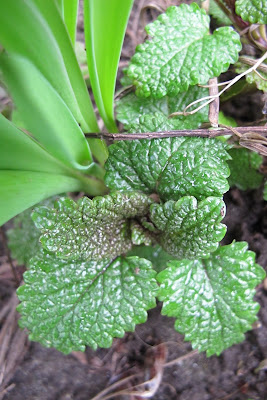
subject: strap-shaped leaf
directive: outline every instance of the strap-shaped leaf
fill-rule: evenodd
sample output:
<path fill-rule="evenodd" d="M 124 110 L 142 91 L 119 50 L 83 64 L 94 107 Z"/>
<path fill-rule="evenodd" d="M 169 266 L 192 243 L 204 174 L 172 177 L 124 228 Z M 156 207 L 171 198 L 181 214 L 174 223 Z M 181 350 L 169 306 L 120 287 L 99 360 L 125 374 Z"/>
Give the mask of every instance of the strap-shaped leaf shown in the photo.
<path fill-rule="evenodd" d="M 263 180 L 263 175 L 258 172 L 258 170 L 264 158 L 257 153 L 244 148 L 234 148 L 230 149 L 229 153 L 232 159 L 228 161 L 231 173 L 228 179 L 230 186 L 235 186 L 242 190 L 253 189 L 258 188 L 261 184 Z"/>
<path fill-rule="evenodd" d="M 11 95 L 26 129 L 54 156 L 68 165 L 77 169 L 86 169 L 92 162 L 91 156 L 88 144 L 77 122 L 74 118 L 70 110 L 60 96 L 34 65 L 20 56 L 13 54 L 2 53 L 0 57 L 0 75 Z"/>
<path fill-rule="evenodd" d="M 124 193 L 116 192 L 103 197 L 95 197 L 92 201 L 85 196 L 76 203 L 70 199 L 61 199 L 55 204 L 55 208 L 40 207 L 35 210 L 33 215 L 33 219 L 37 227 L 41 230 L 42 234 L 40 239 L 44 247 L 51 252 L 54 252 L 59 258 L 84 259 L 94 259 L 113 258 L 127 251 L 132 247 L 131 234 L 131 223 L 130 219 L 147 213 L 152 200 L 142 193 Z"/>
<path fill-rule="evenodd" d="M 145 322 L 147 315 L 146 310 L 155 307 L 155 298 L 158 288 L 155 278 L 156 274 L 153 270 L 149 261 L 136 257 L 118 258 L 111 262 L 106 260 L 85 262 L 57 259 L 52 255 L 46 254 L 42 254 L 32 260 L 30 270 L 24 274 L 25 285 L 18 289 L 18 296 L 22 302 L 18 308 L 22 315 L 20 325 L 27 328 L 30 332 L 30 339 L 37 341 L 48 347 L 54 347 L 63 352 L 68 353 L 74 350 L 84 350 L 86 344 L 93 348 L 111 346 L 113 337 L 122 337 L 126 331 L 133 331 L 136 324 Z"/>
<path fill-rule="evenodd" d="M 185 335 L 185 339 L 192 342 L 192 346 L 201 351 L 207 351 L 208 356 L 215 354 L 219 355 L 223 350 L 238 342 L 244 341 L 244 332 L 252 328 L 252 324 L 256 319 L 256 315 L 260 306 L 252 300 L 255 293 L 255 286 L 261 282 L 265 275 L 264 271 L 259 265 L 255 264 L 255 253 L 247 250 L 247 242 L 237 242 L 230 245 L 221 247 L 206 260 L 172 260 L 165 271 L 160 272 L 157 278 L 161 285 L 158 298 L 163 302 L 162 314 L 177 318 L 174 326 L 179 332 Z"/>
<path fill-rule="evenodd" d="M 160 232 L 158 238 L 159 243 L 166 252 L 180 259 L 185 258 L 192 259 L 198 257 L 207 257 L 212 252 L 216 250 L 218 246 L 218 242 L 223 238 L 226 232 L 226 226 L 220 223 L 225 214 L 225 204 L 221 199 L 210 197 L 198 203 L 194 197 L 187 196 L 182 198 L 177 202 L 169 201 L 163 204 L 152 204 L 150 207 L 150 219 Z"/>
<path fill-rule="evenodd" d="M 241 16 L 241 17 L 244 21 L 248 21 L 251 23 L 267 24 L 267 0 L 236 0 L 235 5 L 236 13 Z"/>
<path fill-rule="evenodd" d="M 12 170 L 2 170 L 0 173 L 0 226 L 18 214 L 47 198 L 57 194 L 64 193 L 70 191 L 78 191 L 83 190 L 83 184 L 78 180 L 72 177 L 62 175 L 43 172 L 22 171 Z M 100 189 L 96 180 L 93 181 L 97 184 L 94 188 L 96 191 Z"/>
<path fill-rule="evenodd" d="M 32 0 L 16 0 L 16 8 L 12 2 L 7 1 L 0 2 L 0 41 L 3 47 L 10 53 L 14 53 L 23 56 L 34 64 L 62 98 L 83 130 L 97 132 L 98 128 L 95 116 L 90 98 L 69 37 L 58 8 L 54 1 Z"/>
<path fill-rule="evenodd" d="M 101 116 L 108 130 L 116 133 L 117 129 L 114 119 L 113 101 L 118 65 L 122 46 L 126 28 L 133 2 L 133 0 L 103 0 L 99 1 L 91 0 L 84 0 L 84 17 L 85 39 L 87 54 L 87 60 L 91 84 L 94 96 Z"/>
<path fill-rule="evenodd" d="M 229 176 L 230 171 L 226 161 L 230 158 L 226 150 L 226 145 L 214 139 L 190 138 L 173 138 L 146 140 L 122 141 L 114 144 L 109 147 L 110 155 L 106 165 L 106 172 L 105 181 L 108 187 L 113 190 L 140 190 L 146 193 L 158 193 L 161 199 L 166 201 L 170 199 L 177 200 L 181 197 L 191 195 L 199 199 L 211 196 L 220 196 L 228 190 L 229 186 L 226 178 Z"/>
<path fill-rule="evenodd" d="M 218 76 L 229 68 L 230 63 L 236 63 L 241 46 L 239 36 L 231 27 L 222 27 L 214 31 L 212 35 L 209 34 L 209 16 L 194 3 L 190 5 L 183 4 L 178 7 L 169 7 L 165 14 L 160 15 L 156 21 L 146 27 L 146 31 L 152 39 L 137 47 L 136 53 L 132 58 L 128 70 L 128 76 L 133 80 L 133 84 L 137 87 L 137 94 L 143 97 L 152 96 L 158 98 L 168 95 L 173 96 L 182 91 L 186 91 L 189 85 L 205 84 L 209 78 Z"/>
<path fill-rule="evenodd" d="M 63 13 L 64 17 L 64 21 L 69 33 L 73 46 L 75 46 L 76 36 L 76 28 L 78 12 L 79 4 L 79 0 L 64 0 L 63 4 L 64 8 Z"/>
<path fill-rule="evenodd" d="M 194 129 L 199 127 L 202 122 L 208 122 L 208 106 L 204 107 L 197 113 L 186 116 L 183 115 L 171 118 L 168 118 L 171 113 L 183 111 L 187 105 L 196 100 L 208 95 L 208 90 L 197 86 L 193 86 L 188 89 L 189 90 L 174 97 L 170 97 L 166 96 L 160 99 L 155 99 L 151 97 L 147 98 L 141 98 L 132 93 L 124 97 L 117 102 L 116 110 L 117 114 L 117 119 L 124 124 L 124 128 L 130 132 L 134 132 L 159 131 L 181 129 Z"/>

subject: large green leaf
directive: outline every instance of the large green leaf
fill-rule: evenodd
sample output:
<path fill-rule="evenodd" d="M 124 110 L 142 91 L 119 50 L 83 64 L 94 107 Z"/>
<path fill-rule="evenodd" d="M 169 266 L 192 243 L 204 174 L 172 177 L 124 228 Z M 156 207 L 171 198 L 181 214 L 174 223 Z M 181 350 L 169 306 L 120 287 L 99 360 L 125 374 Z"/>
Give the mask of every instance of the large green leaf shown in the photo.
<path fill-rule="evenodd" d="M 94 259 L 113 258 L 128 251 L 132 246 L 131 223 L 130 219 L 146 214 L 152 201 L 145 194 L 139 193 L 124 193 L 116 192 L 103 197 L 96 197 L 92 200 L 86 197 L 81 198 L 77 203 L 68 198 L 59 200 L 55 205 L 54 209 L 43 207 L 36 208 L 33 215 L 33 219 L 38 229 L 40 229 L 42 234 L 40 239 L 43 245 L 48 251 L 53 252 L 60 258 L 83 259 Z"/>
<path fill-rule="evenodd" d="M 230 172 L 227 161 L 230 157 L 226 151 L 226 145 L 214 139 L 190 138 L 179 137 L 181 138 L 173 138 L 146 140 L 122 141 L 114 144 L 109 147 L 110 155 L 106 165 L 106 173 L 105 180 L 108 187 L 113 190 L 140 190 L 146 193 L 157 193 L 162 200 L 178 200 L 181 196 L 191 195 L 199 199 L 209 196 L 220 196 L 229 189 L 227 178 Z"/>
<path fill-rule="evenodd" d="M 12 1 L 0 1 L 0 42 L 7 51 L 22 55 L 33 63 L 47 79 L 62 98 L 71 111 L 83 130 L 96 132 L 98 129 L 96 120 L 91 102 L 69 37 L 59 11 L 54 1 L 32 0 L 16 0 L 16 7 Z"/>
<path fill-rule="evenodd" d="M 127 256 L 137 256 L 141 258 L 144 258 L 148 260 L 152 263 L 154 269 L 158 272 L 166 268 L 169 261 L 174 259 L 174 257 L 164 251 L 161 246 L 157 245 L 152 246 L 142 245 L 140 246 L 134 246 L 132 250 L 130 250 L 127 254 Z"/>
<path fill-rule="evenodd" d="M 241 17 L 244 21 L 248 21 L 251 23 L 267 24 L 267 0 L 236 0 L 235 5 L 236 13 L 241 16 Z"/>
<path fill-rule="evenodd" d="M 135 54 L 132 58 L 128 70 L 128 76 L 133 80 L 133 84 L 137 87 L 137 94 L 143 97 L 152 96 L 158 98 L 168 95 L 173 96 L 182 91 L 186 91 L 190 85 L 205 84 L 210 78 L 218 76 L 229 68 L 229 64 L 237 62 L 238 53 L 241 49 L 240 37 L 232 28 L 228 27 L 219 28 L 209 35 L 209 18 L 197 4 L 188 5 L 184 4 L 178 7 L 169 7 L 165 14 L 160 15 L 157 20 L 146 27 L 146 31 L 152 39 L 138 46 Z"/>
<path fill-rule="evenodd" d="M 48 347 L 54 347 L 63 352 L 68 353 L 74 350 L 85 350 L 85 344 L 94 348 L 111 346 L 113 337 L 122 337 L 125 331 L 133 331 L 136 324 L 145 322 L 147 315 L 146 310 L 155 307 L 155 298 L 158 289 L 153 270 L 149 261 L 136 257 L 118 258 L 113 261 L 66 261 L 57 259 L 52 255 L 40 253 L 39 257 L 32 259 L 30 270 L 24 274 L 25 285 L 18 289 L 18 296 L 22 302 L 17 309 L 22 313 L 20 325 L 30 331 L 30 339 L 37 341 Z"/>
<path fill-rule="evenodd" d="M 209 254 L 217 249 L 219 241 L 222 240 L 226 232 L 226 226 L 220 223 L 225 214 L 225 204 L 221 199 L 213 197 L 209 197 L 198 203 L 194 197 L 190 196 L 186 196 L 175 202 L 171 200 L 163 204 L 152 204 L 150 207 L 150 220 L 154 225 L 158 231 L 158 242 L 166 252 L 180 259 L 186 258 L 191 259 L 198 257 L 207 257 Z"/>
<path fill-rule="evenodd" d="M 2 170 L 0 173 L 0 226 L 16 215 L 30 207 L 51 196 L 69 191 L 76 191 L 83 190 L 83 186 L 81 182 L 74 178 L 62 175 L 54 174 L 43 172 L 22 171 L 10 170 Z"/>
<path fill-rule="evenodd" d="M 185 335 L 185 339 L 191 341 L 193 347 L 201 351 L 207 351 L 208 356 L 215 354 L 219 355 L 223 350 L 238 342 L 244 341 L 244 333 L 251 328 L 260 306 L 252 300 L 255 293 L 255 286 L 261 282 L 265 275 L 264 271 L 259 265 L 255 264 L 255 253 L 247 250 L 247 243 L 240 242 L 221 247 L 206 260 L 197 259 L 193 260 L 174 260 L 170 262 L 167 269 L 159 273 L 158 280 L 161 285 L 158 298 L 163 302 L 162 314 L 176 318 L 175 327 L 179 332 Z"/>
<path fill-rule="evenodd" d="M 0 75 L 12 97 L 24 126 L 50 153 L 68 165 L 77 169 L 87 169 L 92 162 L 91 156 L 88 144 L 78 124 L 69 109 L 56 91 L 33 64 L 20 56 L 3 52 L 0 57 Z"/>
<path fill-rule="evenodd" d="M 114 121 L 113 106 L 113 99 L 118 65 L 125 32 L 133 0 L 103 0 L 99 1 L 91 0 L 84 0 L 84 18 L 85 38 L 88 67 L 93 93 L 101 116 L 108 130 L 112 132 L 117 132 L 117 128 Z"/>
<path fill-rule="evenodd" d="M 34 140 L 28 135 L 17 128 L 8 120 L 0 114 L 0 141 L 1 145 L 0 150 L 0 170 L 20 170 L 40 172 L 47 172 L 67 175 L 71 172 L 69 168 L 52 156 Z"/>
<path fill-rule="evenodd" d="M 181 112 L 192 102 L 203 97 L 208 96 L 208 89 L 193 86 L 188 89 L 189 90 L 174 97 L 170 97 L 166 96 L 160 99 L 156 99 L 151 97 L 145 98 L 141 98 L 132 93 L 119 100 L 116 107 L 117 119 L 124 124 L 124 128 L 128 131 L 134 133 L 136 132 L 159 131 L 181 129 L 194 129 L 199 127 L 202 122 L 208 122 L 208 106 L 204 107 L 197 113 L 188 116 L 180 115 L 169 119 L 169 115 L 175 112 Z"/>

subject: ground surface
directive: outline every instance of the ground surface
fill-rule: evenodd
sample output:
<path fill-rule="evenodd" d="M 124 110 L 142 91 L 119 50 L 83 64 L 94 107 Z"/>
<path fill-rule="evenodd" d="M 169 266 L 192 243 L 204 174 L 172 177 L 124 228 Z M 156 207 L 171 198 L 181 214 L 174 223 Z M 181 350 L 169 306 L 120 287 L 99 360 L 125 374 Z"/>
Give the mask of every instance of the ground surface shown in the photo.
<path fill-rule="evenodd" d="M 138 326 L 135 333 L 126 334 L 123 339 L 116 339 L 111 349 L 100 349 L 95 352 L 88 349 L 85 354 L 76 353 L 66 356 L 53 349 L 46 349 L 35 343 L 28 344 L 25 336 L 17 328 L 15 309 L 16 301 L 14 294 L 15 286 L 14 279 L 9 267 L 5 248 L 0 238 L 0 318 L 3 310 L 7 310 L 0 326 L 4 345 L 0 351 L 0 361 L 6 368 L 0 377 L 0 399 L 9 400 L 90 400 L 102 390 L 124 378 L 139 373 L 141 381 L 148 378 L 153 366 L 158 359 L 160 365 L 158 374 L 162 380 L 153 400 L 267 400 L 267 281 L 258 287 L 256 297 L 262 306 L 259 315 L 259 321 L 251 332 L 247 332 L 245 341 L 227 350 L 219 357 L 215 356 L 208 358 L 203 354 L 191 353 L 190 344 L 183 342 L 183 337 L 174 331 L 172 319 L 160 315 L 160 304 L 150 312 L 147 323 Z M 225 197 L 227 208 L 227 215 L 224 222 L 228 225 L 228 232 L 223 244 L 231 243 L 233 239 L 247 241 L 251 250 L 256 251 L 258 263 L 267 269 L 267 202 L 262 201 L 262 187 L 258 190 L 243 192 L 233 188 Z M 235 116 L 237 110 L 240 121 L 251 121 L 258 119 L 260 110 L 256 99 L 252 96 L 245 102 L 243 110 L 240 110 L 240 103 L 228 105 L 228 110 Z M 127 37 L 128 43 L 124 50 L 125 60 L 131 51 L 131 41 Z M 119 386 L 113 390 L 125 389 L 129 390 L 135 382 L 130 381 L 123 386 Z M 113 399 L 139 399 L 131 395 L 107 397 Z M 170 365 L 165 365 L 162 369 L 162 364 L 185 355 L 187 356 Z M 10 318 L 8 328 L 4 330 L 4 322 Z M 96 399 L 108 399 L 104 395 Z M 18 267 L 18 275 L 23 271 Z"/>

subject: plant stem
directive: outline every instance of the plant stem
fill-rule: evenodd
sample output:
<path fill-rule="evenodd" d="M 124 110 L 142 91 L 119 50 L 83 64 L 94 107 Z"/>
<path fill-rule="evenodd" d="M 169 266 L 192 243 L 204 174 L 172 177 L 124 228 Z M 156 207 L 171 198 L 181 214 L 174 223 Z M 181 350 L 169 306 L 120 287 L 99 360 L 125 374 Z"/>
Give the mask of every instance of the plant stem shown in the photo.
<path fill-rule="evenodd" d="M 86 133 L 85 135 L 88 137 L 94 137 L 99 136 L 109 142 L 120 140 L 131 140 L 154 139 L 174 137 L 194 137 L 213 138 L 219 136 L 229 135 L 233 135 L 233 131 L 229 128 L 218 128 L 214 129 L 207 129 L 185 130 L 176 130 L 155 132 L 135 133 L 134 134 L 128 133 L 96 133 Z M 235 129 L 239 131 L 242 134 L 247 133 L 253 131 L 264 137 L 267 137 L 267 127 L 263 126 L 250 126 L 248 127 L 236 127 Z"/>

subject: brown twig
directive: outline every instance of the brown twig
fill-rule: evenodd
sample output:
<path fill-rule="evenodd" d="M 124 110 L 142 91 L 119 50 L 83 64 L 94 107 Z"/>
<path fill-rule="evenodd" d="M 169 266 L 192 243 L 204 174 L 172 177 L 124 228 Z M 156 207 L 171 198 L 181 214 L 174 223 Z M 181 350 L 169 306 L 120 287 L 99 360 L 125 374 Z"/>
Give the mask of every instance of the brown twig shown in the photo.
<path fill-rule="evenodd" d="M 219 109 L 220 105 L 220 100 L 218 96 L 218 82 L 217 78 L 211 78 L 209 81 L 209 95 L 212 96 L 216 96 L 213 101 L 209 104 L 209 115 L 208 115 L 210 123 L 212 127 L 217 128 L 218 126 Z"/>
<path fill-rule="evenodd" d="M 98 138 L 103 139 L 109 141 L 125 140 L 154 139 L 176 137 L 194 137 L 213 138 L 218 136 L 233 135 L 233 131 L 229 128 L 219 128 L 217 129 L 207 129 L 185 130 L 176 130 L 155 132 L 135 133 L 134 134 L 128 133 L 85 133 L 85 136 L 89 138 Z M 237 127 L 235 128 L 241 135 L 252 131 L 263 137 L 267 137 L 267 127 L 261 126 L 250 126 L 248 127 Z"/>

